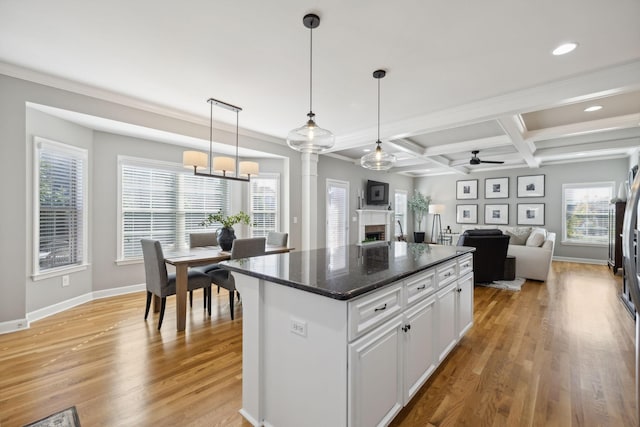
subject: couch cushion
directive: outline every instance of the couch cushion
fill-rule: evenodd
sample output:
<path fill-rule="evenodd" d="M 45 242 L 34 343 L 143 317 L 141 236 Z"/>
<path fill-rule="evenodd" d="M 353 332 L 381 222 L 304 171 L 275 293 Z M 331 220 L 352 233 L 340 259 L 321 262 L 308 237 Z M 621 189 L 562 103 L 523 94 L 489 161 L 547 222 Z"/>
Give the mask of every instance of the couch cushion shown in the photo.
<path fill-rule="evenodd" d="M 529 236 L 529 232 L 525 233 L 518 234 L 514 232 L 507 230 L 505 230 L 504 234 L 509 236 L 510 237 L 509 244 L 512 245 L 518 245 L 522 246 L 525 245 L 527 240 Z"/>
<path fill-rule="evenodd" d="M 546 230 L 541 228 L 534 228 L 529 236 L 526 241 L 526 246 L 535 247 L 541 247 L 546 239 Z"/>

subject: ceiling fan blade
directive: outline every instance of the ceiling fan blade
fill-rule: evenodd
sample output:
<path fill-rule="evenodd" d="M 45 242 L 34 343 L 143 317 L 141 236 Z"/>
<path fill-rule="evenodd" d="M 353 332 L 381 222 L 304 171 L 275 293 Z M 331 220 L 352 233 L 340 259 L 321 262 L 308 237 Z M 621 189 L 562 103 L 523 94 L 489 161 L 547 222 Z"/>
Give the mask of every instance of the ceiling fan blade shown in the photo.
<path fill-rule="evenodd" d="M 502 164 L 505 162 L 503 161 L 490 161 L 480 160 L 480 163 L 498 164 Z"/>

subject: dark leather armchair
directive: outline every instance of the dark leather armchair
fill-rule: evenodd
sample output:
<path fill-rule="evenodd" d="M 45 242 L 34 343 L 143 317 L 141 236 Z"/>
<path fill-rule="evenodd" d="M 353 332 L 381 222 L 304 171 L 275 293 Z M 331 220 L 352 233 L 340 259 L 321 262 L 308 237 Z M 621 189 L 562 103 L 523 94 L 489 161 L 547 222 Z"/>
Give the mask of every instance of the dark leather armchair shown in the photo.
<path fill-rule="evenodd" d="M 464 246 L 475 247 L 477 251 L 473 252 L 474 272 L 474 283 L 485 283 L 503 279 L 504 263 L 507 255 L 509 240 L 509 236 L 504 235 L 499 229 L 482 229 L 480 230 L 466 230 L 460 237 L 457 244 L 459 246 Z"/>

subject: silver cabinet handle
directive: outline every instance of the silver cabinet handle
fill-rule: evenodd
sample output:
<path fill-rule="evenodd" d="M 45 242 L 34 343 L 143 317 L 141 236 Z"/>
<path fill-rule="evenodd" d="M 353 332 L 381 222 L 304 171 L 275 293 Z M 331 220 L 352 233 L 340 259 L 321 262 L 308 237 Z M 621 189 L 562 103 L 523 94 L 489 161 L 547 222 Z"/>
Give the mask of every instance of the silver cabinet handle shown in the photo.
<path fill-rule="evenodd" d="M 416 288 L 418 290 L 422 290 L 426 288 L 426 285 L 422 285 Z"/>
<path fill-rule="evenodd" d="M 452 275 L 452 273 L 450 272 L 446 272 L 448 273 L 444 274 L 444 277 L 448 277 Z"/>

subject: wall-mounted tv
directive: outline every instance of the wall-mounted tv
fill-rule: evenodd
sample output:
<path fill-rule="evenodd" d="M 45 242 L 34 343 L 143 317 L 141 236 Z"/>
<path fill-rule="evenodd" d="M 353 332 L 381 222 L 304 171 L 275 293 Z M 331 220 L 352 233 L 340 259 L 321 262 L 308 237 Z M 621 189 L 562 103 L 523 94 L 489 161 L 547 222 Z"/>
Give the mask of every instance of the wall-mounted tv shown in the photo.
<path fill-rule="evenodd" d="M 369 180 L 368 179 L 366 189 L 366 203 L 369 205 L 388 205 L 389 201 L 389 184 L 387 183 L 380 182 Z"/>

